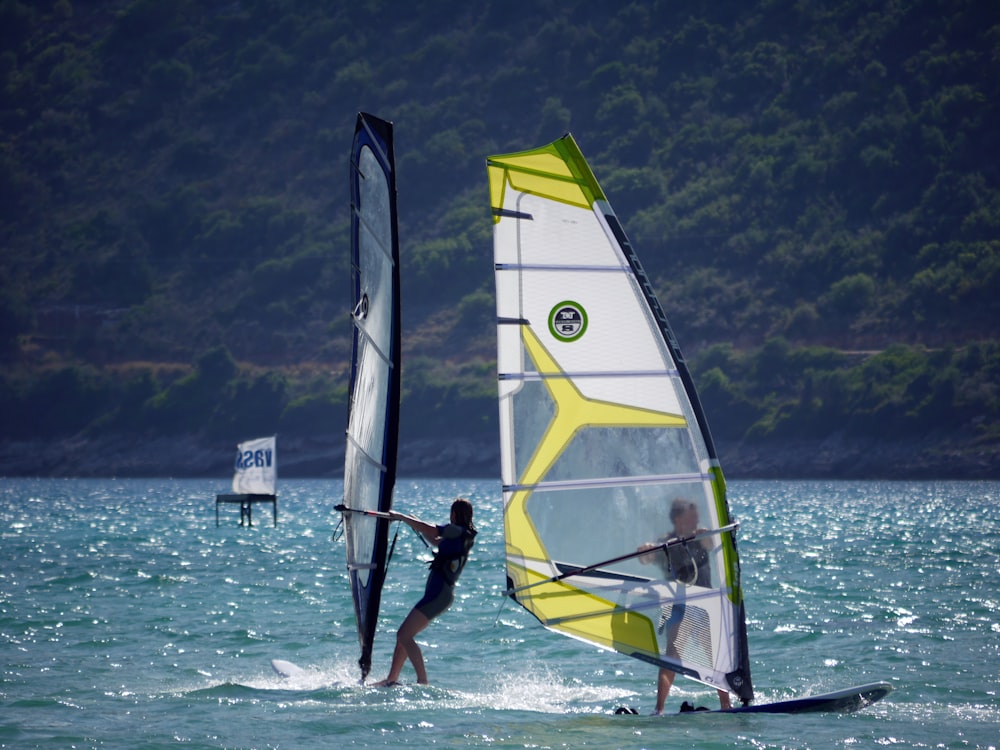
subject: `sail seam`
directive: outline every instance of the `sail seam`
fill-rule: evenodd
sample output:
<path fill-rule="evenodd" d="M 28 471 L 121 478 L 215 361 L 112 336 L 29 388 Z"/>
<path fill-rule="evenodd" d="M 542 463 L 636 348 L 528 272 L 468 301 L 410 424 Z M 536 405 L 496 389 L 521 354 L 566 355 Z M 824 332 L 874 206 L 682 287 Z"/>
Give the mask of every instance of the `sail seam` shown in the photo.
<path fill-rule="evenodd" d="M 391 359 L 379 346 L 375 341 L 367 332 L 354 317 L 354 325 L 358 332 L 372 347 L 380 358 L 389 365 L 390 369 L 395 366 Z"/>
<path fill-rule="evenodd" d="M 574 480 L 561 480 L 524 484 L 517 484 L 503 485 L 502 490 L 506 492 L 536 491 L 540 490 L 551 491 L 557 491 L 601 487 L 615 487 L 680 484 L 707 480 L 711 476 L 703 473 L 686 473 L 684 474 L 658 475 L 648 475 L 632 477 L 623 477 L 601 478 Z"/>
<path fill-rule="evenodd" d="M 357 206 L 352 203 L 352 209 L 358 221 L 364 228 L 370 236 L 372 240 L 393 267 L 395 264 L 392 254 L 392 249 L 379 239 L 371 224 L 366 219 Z"/>
<path fill-rule="evenodd" d="M 514 218 L 524 220 L 534 220 L 533 214 L 502 208 L 493 208 L 493 215 L 502 218 Z"/>
<path fill-rule="evenodd" d="M 569 184 L 574 184 L 583 187 L 589 186 L 587 181 L 574 175 L 568 175 L 560 174 L 544 169 L 534 169 L 526 167 L 522 165 L 513 165 L 506 162 L 493 160 L 488 158 L 487 161 L 488 166 L 493 166 L 501 169 L 509 173 L 517 173 L 539 177 Z M 533 191 L 524 189 L 523 193 L 532 194 L 537 194 Z"/>
<path fill-rule="evenodd" d="M 630 273 L 630 268 L 614 265 L 581 265 L 559 264 L 530 264 L 508 263 L 495 263 L 495 271 L 565 271 L 588 272 L 621 273 Z"/>
<path fill-rule="evenodd" d="M 544 619 L 544 625 L 551 626 L 569 622 L 624 613 L 637 610 L 655 609 L 663 606 L 664 601 L 652 600 L 648 602 L 636 602 L 629 607 L 615 606 L 607 609 L 584 612 L 552 618 Z M 687 604 L 707 599 L 718 599 L 717 592 L 706 592 L 698 594 L 688 593 L 683 601 Z M 600 590 L 590 592 L 596 595 L 600 593 Z"/>
<path fill-rule="evenodd" d="M 387 472 L 387 467 L 382 463 L 371 456 L 359 442 L 348 432 L 347 436 L 347 440 L 358 449 L 360 455 L 366 459 L 366 461 L 383 473 Z"/>
<path fill-rule="evenodd" d="M 661 370 L 627 371 L 591 371 L 569 372 L 548 372 L 498 373 L 499 380 L 542 381 L 552 379 L 568 379 L 572 380 L 586 378 L 620 378 L 675 377 L 680 373 L 675 369 L 665 369 Z M 507 320 L 503 322 L 509 323 L 518 322 L 514 320 Z"/>

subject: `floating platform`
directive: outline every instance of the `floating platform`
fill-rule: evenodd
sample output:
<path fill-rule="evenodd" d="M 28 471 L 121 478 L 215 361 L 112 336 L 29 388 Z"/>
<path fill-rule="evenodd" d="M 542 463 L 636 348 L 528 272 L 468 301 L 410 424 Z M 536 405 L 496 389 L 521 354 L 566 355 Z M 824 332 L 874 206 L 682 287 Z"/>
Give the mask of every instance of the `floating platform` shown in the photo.
<path fill-rule="evenodd" d="M 240 525 L 252 526 L 252 506 L 257 503 L 271 503 L 272 507 L 274 527 L 278 522 L 277 495 L 269 494 L 218 494 L 216 498 L 216 525 L 219 525 L 219 506 L 227 503 L 240 505 Z"/>

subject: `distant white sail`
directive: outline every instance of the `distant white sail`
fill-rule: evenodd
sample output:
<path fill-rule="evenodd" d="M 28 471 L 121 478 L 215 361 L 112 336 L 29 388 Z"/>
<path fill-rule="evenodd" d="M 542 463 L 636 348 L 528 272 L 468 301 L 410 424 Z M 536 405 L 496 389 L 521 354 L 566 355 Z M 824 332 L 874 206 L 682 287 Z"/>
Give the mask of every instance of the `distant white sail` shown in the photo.
<path fill-rule="evenodd" d="M 235 494 L 251 494 L 274 495 L 276 491 L 277 472 L 276 467 L 276 437 L 272 436 L 248 441 L 238 444 L 232 488 Z"/>

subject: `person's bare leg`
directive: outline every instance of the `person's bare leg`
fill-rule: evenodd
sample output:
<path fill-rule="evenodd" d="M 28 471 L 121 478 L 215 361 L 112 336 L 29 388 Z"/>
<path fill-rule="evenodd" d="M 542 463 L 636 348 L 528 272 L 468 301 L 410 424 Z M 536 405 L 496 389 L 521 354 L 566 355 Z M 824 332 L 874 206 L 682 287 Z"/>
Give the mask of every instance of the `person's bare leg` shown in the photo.
<path fill-rule="evenodd" d="M 729 692 L 719 689 L 718 694 L 720 703 L 720 707 L 724 710 L 731 708 L 731 702 Z"/>
<path fill-rule="evenodd" d="M 658 673 L 657 694 L 655 714 L 660 715 L 663 711 L 667 697 L 671 689 L 675 676 L 674 672 L 665 668 L 661 668 Z"/>
<path fill-rule="evenodd" d="M 429 620 L 420 610 L 413 609 L 404 621 L 397 634 L 397 648 L 400 643 L 416 672 L 418 684 L 427 684 L 428 680 L 421 650 L 415 640 L 417 634 L 427 627 Z M 394 679 L 398 678 L 398 670 Z"/>
<path fill-rule="evenodd" d="M 397 640 L 393 653 L 389 674 L 385 679 L 374 684 L 375 687 L 382 687 L 391 686 L 397 682 L 400 673 L 405 663 L 406 657 L 406 651 Z"/>
<path fill-rule="evenodd" d="M 407 658 L 411 661 L 417 674 L 417 683 L 422 684 L 428 684 L 426 671 L 420 648 L 413 638 L 429 624 L 429 620 L 419 610 L 413 609 L 404 620 L 397 633 L 397 637 L 389 673 L 386 678 L 375 685 L 377 687 L 389 686 L 398 681 L 401 672 Z"/>
<path fill-rule="evenodd" d="M 669 693 L 676 676 L 673 671 L 661 667 L 658 675 L 656 708 L 654 713 L 658 715 L 662 713 Z M 667 647 L 665 652 L 666 656 L 678 661 L 680 660 L 679 654 L 676 644 L 680 622 L 670 625 L 667 634 Z"/>

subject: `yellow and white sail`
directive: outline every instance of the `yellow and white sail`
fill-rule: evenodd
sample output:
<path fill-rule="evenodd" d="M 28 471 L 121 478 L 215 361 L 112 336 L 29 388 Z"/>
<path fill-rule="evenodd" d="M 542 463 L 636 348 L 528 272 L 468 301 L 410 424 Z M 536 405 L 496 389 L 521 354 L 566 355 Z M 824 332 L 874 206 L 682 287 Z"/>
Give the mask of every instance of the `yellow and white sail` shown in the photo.
<path fill-rule="evenodd" d="M 738 558 L 723 476 L 691 378 L 653 289 L 619 222 L 573 138 L 569 135 L 542 148 L 487 158 L 494 228 L 501 453 L 508 584 L 508 593 L 552 630 L 680 672 L 704 683 L 735 692 L 746 703 L 752 699 Z M 695 506 L 696 530 L 680 541 L 670 513 L 676 501 Z M 700 572 L 678 571 L 693 560 L 700 561 Z"/>

